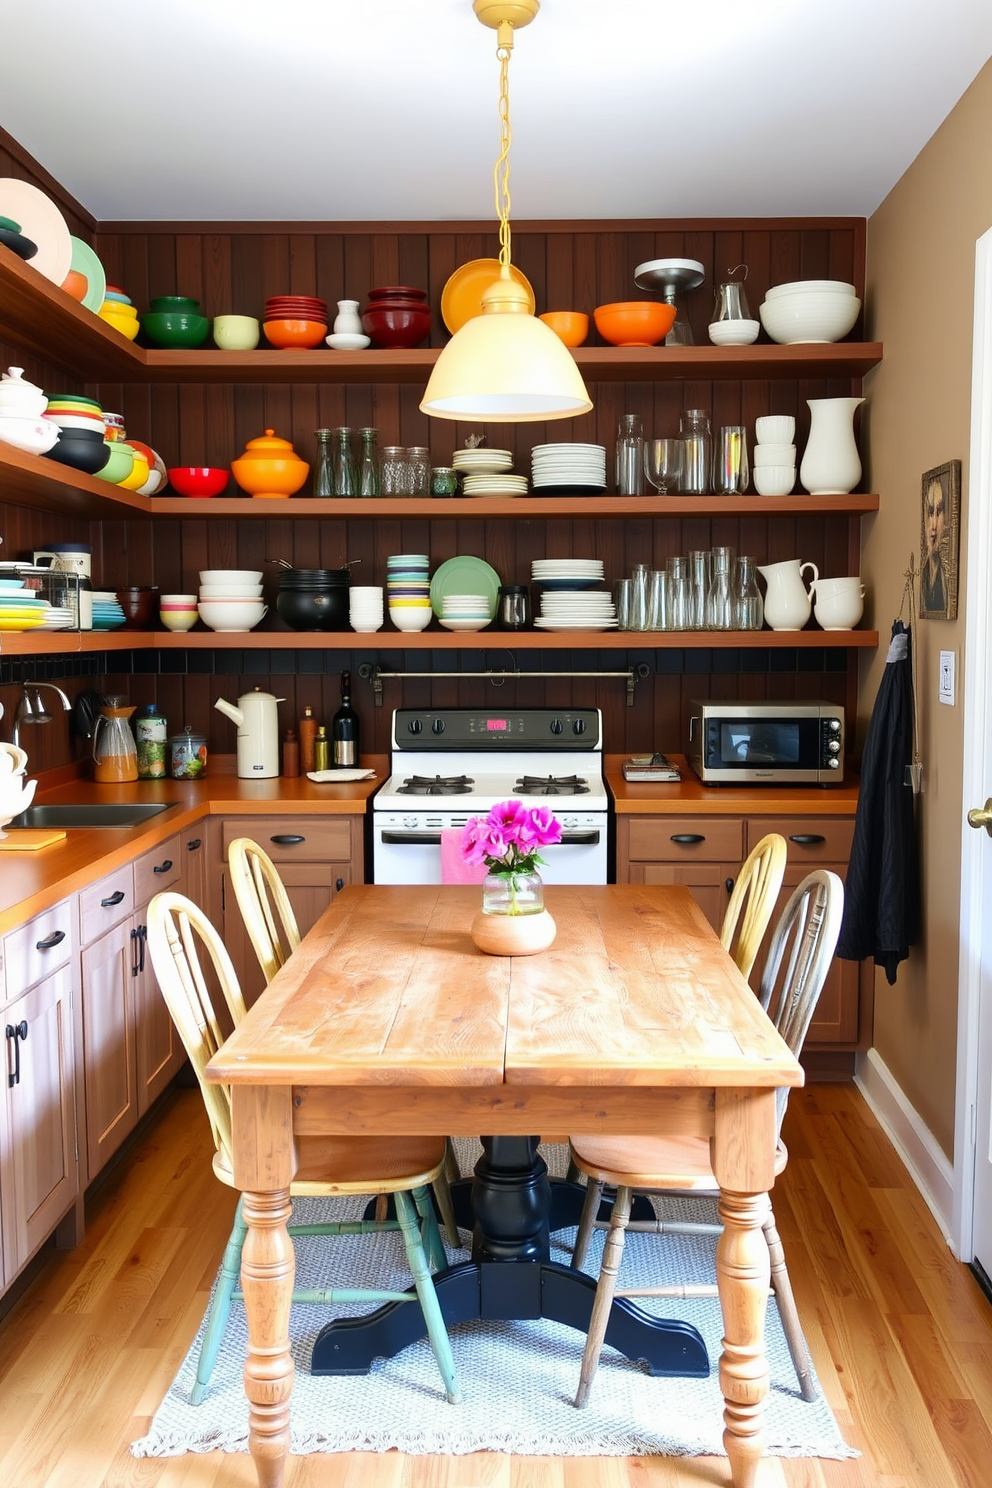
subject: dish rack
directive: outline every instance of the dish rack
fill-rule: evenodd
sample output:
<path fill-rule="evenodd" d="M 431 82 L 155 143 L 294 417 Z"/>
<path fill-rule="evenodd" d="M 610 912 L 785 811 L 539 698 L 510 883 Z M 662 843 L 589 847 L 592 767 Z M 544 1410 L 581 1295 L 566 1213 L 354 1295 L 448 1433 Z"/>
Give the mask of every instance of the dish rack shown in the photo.
<path fill-rule="evenodd" d="M 46 600 L 55 607 L 69 609 L 71 619 L 66 625 L 57 627 L 60 631 L 80 632 L 80 574 L 57 571 L 25 561 L 7 560 L 0 562 L 0 577 L 11 577 L 24 578 L 26 590 L 34 597 Z"/>

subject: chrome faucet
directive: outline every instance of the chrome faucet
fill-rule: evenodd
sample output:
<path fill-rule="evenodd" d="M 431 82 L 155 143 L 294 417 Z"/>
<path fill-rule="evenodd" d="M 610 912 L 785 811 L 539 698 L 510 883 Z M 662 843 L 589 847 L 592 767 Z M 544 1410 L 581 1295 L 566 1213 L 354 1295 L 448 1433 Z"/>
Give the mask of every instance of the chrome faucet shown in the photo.
<path fill-rule="evenodd" d="M 24 683 L 24 689 L 16 710 L 12 733 L 12 742 L 15 747 L 20 747 L 20 730 L 22 725 L 47 723 L 52 721 L 52 715 L 48 712 L 40 695 L 39 689 L 47 688 L 55 692 L 61 701 L 65 712 L 70 712 L 72 704 L 65 692 L 55 684 L 44 682 Z"/>

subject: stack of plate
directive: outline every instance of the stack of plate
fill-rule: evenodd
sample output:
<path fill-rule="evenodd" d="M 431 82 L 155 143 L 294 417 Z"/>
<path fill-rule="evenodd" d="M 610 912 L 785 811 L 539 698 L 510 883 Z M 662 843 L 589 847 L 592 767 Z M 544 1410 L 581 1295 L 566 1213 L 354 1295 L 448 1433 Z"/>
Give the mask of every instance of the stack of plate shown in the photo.
<path fill-rule="evenodd" d="M 559 443 L 534 446 L 532 454 L 532 482 L 535 493 L 546 495 L 601 495 L 606 489 L 606 448 L 597 444 Z"/>
<path fill-rule="evenodd" d="M 0 632 L 18 633 L 34 629 L 43 625 L 50 606 L 48 602 L 25 588 L 5 587 L 0 593 Z"/>
<path fill-rule="evenodd" d="M 501 475 L 480 475 L 466 476 L 463 481 L 462 492 L 465 497 L 491 497 L 522 496 L 528 494 L 528 481 L 525 476 L 510 474 Z"/>
<path fill-rule="evenodd" d="M 442 609 L 439 618 L 441 625 L 448 630 L 467 632 L 481 630 L 491 623 L 490 599 L 488 594 L 445 594 L 442 598 Z"/>
<path fill-rule="evenodd" d="M 54 630 L 69 629 L 75 624 L 75 618 L 73 610 L 64 606 L 56 606 L 49 604 L 48 608 L 43 617 L 42 626 Z"/>
<path fill-rule="evenodd" d="M 534 584 L 550 590 L 588 590 L 603 582 L 604 578 L 603 560 L 593 559 L 563 559 L 533 560 L 531 566 L 532 580 Z"/>
<path fill-rule="evenodd" d="M 542 594 L 541 613 L 534 622 L 536 628 L 552 631 L 565 631 L 576 630 L 597 631 L 618 628 L 614 603 L 611 595 L 604 591 L 569 592 L 561 591 Z"/>
<path fill-rule="evenodd" d="M 527 485 L 525 477 L 509 476 L 513 462 L 512 451 L 503 449 L 478 448 L 458 449 L 453 452 L 451 465 L 463 478 L 463 494 L 469 496 L 520 495 L 519 483 L 523 481 L 523 494 Z"/>
<path fill-rule="evenodd" d="M 104 631 L 114 629 L 122 625 L 125 619 L 123 610 L 114 591 L 94 591 L 92 597 L 93 630 Z"/>

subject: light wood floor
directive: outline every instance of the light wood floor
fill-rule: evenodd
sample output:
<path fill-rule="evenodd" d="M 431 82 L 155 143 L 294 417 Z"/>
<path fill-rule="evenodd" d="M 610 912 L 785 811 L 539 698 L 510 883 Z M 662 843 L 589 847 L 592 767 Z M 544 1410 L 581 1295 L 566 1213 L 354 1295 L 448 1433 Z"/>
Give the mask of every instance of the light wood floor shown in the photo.
<path fill-rule="evenodd" d="M 785 1133 L 792 1159 L 774 1194 L 776 1211 L 816 1368 L 847 1440 L 864 1454 L 855 1461 L 765 1459 L 759 1473 L 759 1488 L 987 1488 L 992 1457 L 992 1310 L 967 1270 L 952 1259 L 929 1212 L 853 1086 L 815 1086 L 792 1095 Z M 254 1488 L 254 1471 L 248 1457 L 216 1454 L 136 1461 L 127 1444 L 143 1433 L 199 1323 L 234 1209 L 232 1195 L 211 1177 L 209 1136 L 198 1091 L 179 1090 L 169 1099 L 159 1120 L 89 1204 L 86 1242 L 75 1252 L 56 1253 L 0 1329 L 0 1482 L 12 1488 Z M 290 1458 L 285 1488 L 600 1488 L 691 1488 L 728 1482 L 726 1462 L 714 1459 L 521 1458 L 492 1455 L 409 1458 L 393 1453 Z"/>

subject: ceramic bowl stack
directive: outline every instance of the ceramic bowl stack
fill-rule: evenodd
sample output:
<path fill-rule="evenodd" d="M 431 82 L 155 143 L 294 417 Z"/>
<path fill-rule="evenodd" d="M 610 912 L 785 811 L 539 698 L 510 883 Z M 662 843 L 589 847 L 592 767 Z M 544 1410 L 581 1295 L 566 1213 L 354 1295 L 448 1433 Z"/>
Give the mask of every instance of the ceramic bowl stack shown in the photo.
<path fill-rule="evenodd" d="M 316 297 L 293 295 L 269 297 L 266 302 L 263 320 L 263 331 L 271 345 L 280 349 L 313 349 L 323 342 L 328 332 L 328 311 L 326 302 Z"/>
<path fill-rule="evenodd" d="M 129 340 L 134 341 L 140 328 L 136 309 L 128 296 L 118 287 L 107 285 L 102 303 L 97 311 L 98 316 Z"/>
<path fill-rule="evenodd" d="M 59 438 L 59 429 L 43 416 L 47 406 L 47 398 L 43 391 L 23 378 L 23 368 L 11 367 L 0 378 L 0 439 L 32 454 L 46 454 Z"/>
<path fill-rule="evenodd" d="M 535 495 L 596 495 L 606 492 L 606 447 L 597 444 L 555 443 L 535 446 L 532 452 L 532 486 Z"/>
<path fill-rule="evenodd" d="M 241 570 L 212 570 L 200 572 L 198 611 L 200 617 L 209 629 L 220 632 L 243 632 L 252 630 L 263 618 L 267 610 L 262 599 L 262 572 Z"/>
<path fill-rule="evenodd" d="M 92 591 L 92 625 L 94 630 L 103 631 L 115 629 L 123 625 L 125 618 L 124 612 L 115 591 Z"/>
<path fill-rule="evenodd" d="M 457 632 L 469 632 L 481 630 L 490 624 L 492 619 L 489 596 L 484 594 L 444 594 L 441 599 L 442 607 L 439 622 L 443 628 Z"/>
<path fill-rule="evenodd" d="M 532 561 L 532 582 L 541 588 L 540 612 L 534 621 L 535 628 L 553 631 L 616 629 L 617 623 L 614 601 L 609 592 L 602 589 L 605 568 L 601 559 L 546 559 Z"/>
<path fill-rule="evenodd" d="M 12 819 L 28 808 L 33 799 L 37 785 L 37 779 L 25 783 L 24 775 L 28 757 L 24 750 L 12 744 L 0 742 L 0 836 L 6 836 L 4 829 Z"/>
<path fill-rule="evenodd" d="M 840 340 L 850 332 L 856 323 L 861 303 L 855 294 L 855 286 L 839 281 L 812 280 L 787 283 L 769 289 L 759 311 L 762 324 L 771 339 L 779 344 L 830 343 Z"/>
<path fill-rule="evenodd" d="M 42 599 L 25 587 L 25 581 L 16 577 L 0 579 L 0 633 L 20 633 L 38 628 L 46 623 L 46 616 L 51 607 L 47 600 Z"/>
<path fill-rule="evenodd" d="M 100 402 L 80 394 L 67 394 L 49 397 L 48 406 L 43 418 L 58 428 L 58 440 L 47 453 L 48 457 L 84 473 L 95 474 L 106 465 L 111 455 L 111 448 L 105 437 L 106 433 Z"/>
<path fill-rule="evenodd" d="M 430 593 L 429 554 L 400 554 L 387 557 L 387 593 L 390 619 L 398 630 L 416 633 L 426 628 L 433 615 Z"/>
<path fill-rule="evenodd" d="M 795 419 L 791 416 L 765 416 L 757 419 L 755 423 L 756 442 L 753 449 L 753 479 L 757 493 L 764 496 L 785 496 L 792 492 L 796 479 Z"/>
<path fill-rule="evenodd" d="M 383 588 L 379 586 L 351 586 L 349 592 L 349 620 L 351 628 L 357 632 L 372 633 L 380 629 L 384 620 L 384 607 Z"/>
<path fill-rule="evenodd" d="M 455 450 L 452 457 L 452 466 L 462 478 L 462 494 L 467 497 L 527 495 L 528 482 L 525 476 L 511 474 L 513 461 L 512 452 L 508 450 L 479 448 Z"/>

